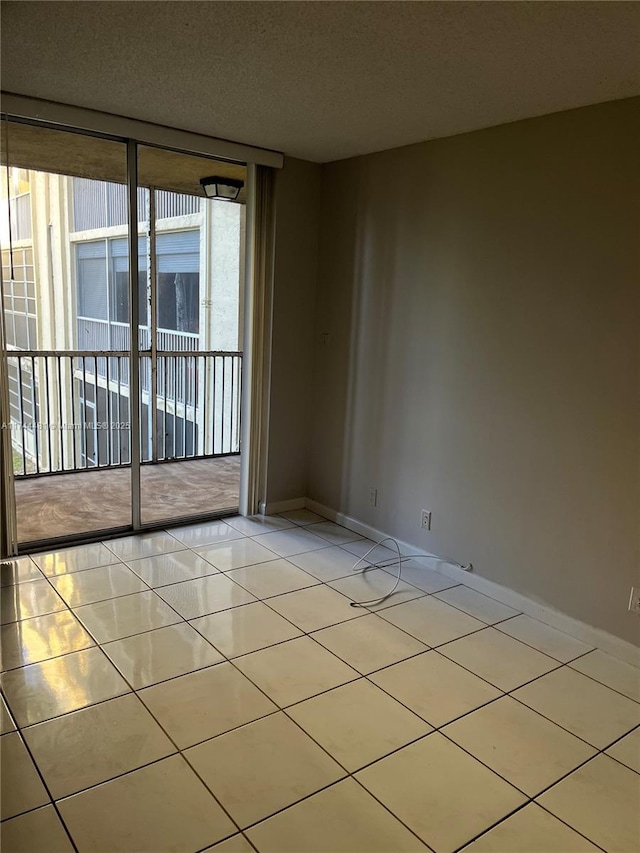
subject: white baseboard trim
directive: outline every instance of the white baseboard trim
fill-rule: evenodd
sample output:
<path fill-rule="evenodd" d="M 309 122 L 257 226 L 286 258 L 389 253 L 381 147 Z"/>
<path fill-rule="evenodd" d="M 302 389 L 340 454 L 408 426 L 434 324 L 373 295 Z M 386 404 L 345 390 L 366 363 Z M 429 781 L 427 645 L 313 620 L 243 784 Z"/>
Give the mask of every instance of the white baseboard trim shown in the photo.
<path fill-rule="evenodd" d="M 313 500 L 306 499 L 306 508 L 323 516 L 369 539 L 378 541 L 383 538 L 390 535 L 361 522 L 356 519 L 338 512 Z M 407 542 L 396 539 L 401 550 L 402 556 L 427 556 L 426 552 Z"/>
<path fill-rule="evenodd" d="M 440 572 L 460 584 L 464 584 L 548 625 L 572 636 L 634 666 L 640 667 L 640 648 L 622 639 L 572 617 L 548 605 L 539 603 L 528 597 L 476 574 L 465 570 L 441 557 L 424 551 L 409 543 L 397 539 L 402 554 L 424 562 L 426 568 Z M 312 500 L 307 499 L 305 503 L 307 508 L 369 539 L 376 541 L 390 535 Z"/>
<path fill-rule="evenodd" d="M 294 510 L 306 508 L 306 499 L 302 497 L 278 502 L 261 503 L 259 507 L 261 513 L 267 515 L 271 515 Z"/>

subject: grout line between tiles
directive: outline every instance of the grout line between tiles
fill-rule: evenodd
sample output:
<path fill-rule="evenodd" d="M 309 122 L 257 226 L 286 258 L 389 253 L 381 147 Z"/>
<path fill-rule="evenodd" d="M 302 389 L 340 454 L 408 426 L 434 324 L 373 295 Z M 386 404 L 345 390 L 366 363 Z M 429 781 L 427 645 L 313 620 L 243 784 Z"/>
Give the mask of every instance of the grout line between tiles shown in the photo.
<path fill-rule="evenodd" d="M 548 814 L 575 832 L 604 853 L 611 853 L 595 841 L 587 836 L 582 832 L 562 818 L 552 812 L 545 806 L 536 800 L 534 800 L 535 804 L 542 809 Z"/>
<path fill-rule="evenodd" d="M 30 809 L 6 819 L 3 819 L 1 823 L 5 823 L 6 820 L 10 820 L 14 817 L 18 817 L 35 811 L 48 805 L 52 805 L 65 832 L 69 839 L 75 853 L 79 853 L 78 849 L 63 819 L 56 802 L 53 797 L 46 781 L 21 730 L 16 728 L 16 732 L 30 759 L 35 769 L 49 799 L 49 804 L 44 804 L 33 809 Z"/>
<path fill-rule="evenodd" d="M 606 687 L 621 696 L 640 705 L 640 699 L 636 699 L 621 691 L 616 688 L 604 683 L 593 676 L 576 669 L 571 665 L 578 660 L 588 656 L 598 649 L 593 649 L 573 659 L 566 664 L 568 667 L 578 674 L 583 676 L 600 685 Z"/>
<path fill-rule="evenodd" d="M 136 690 L 134 690 L 127 678 L 118 670 L 119 673 L 125 682 L 129 687 L 131 692 L 137 699 L 143 708 L 152 718 L 174 747 L 176 751 L 173 755 L 178 754 L 182 759 L 190 770 L 195 772 L 184 756 L 174 739 L 160 722 L 150 708 L 148 708 Z M 234 826 L 240 831 L 240 828 L 237 823 L 207 785 L 205 786 L 218 805 L 227 816 Z M 101 782 L 91 787 L 98 787 L 135 772 L 142 768 L 138 768 L 122 773 Z M 102 648 L 100 647 L 102 653 L 111 666 L 114 666 Z M 74 797 L 78 796 L 88 789 L 83 789 L 83 790 L 72 795 Z M 172 756 L 167 756 L 149 764 L 154 764 Z M 215 844 L 225 839 L 219 839 L 213 842 Z M 201 783 L 205 784 L 202 779 L 200 779 Z M 60 799 L 62 800 L 70 797 L 65 797 Z M 71 834 L 69 829 L 67 833 Z M 118 697 L 110 697 L 114 699 Z M 231 836 L 224 836 L 227 838 Z M 199 778 L 198 774 L 195 775 Z M 124 695 L 129 695 L 125 693 Z"/>
<path fill-rule="evenodd" d="M 473 838 L 454 850 L 453 853 L 463 853 L 473 843 L 480 838 L 486 835 L 498 826 L 528 806 L 532 805 L 537 805 L 554 818 L 558 820 L 570 829 L 575 832 L 598 849 L 603 851 L 603 853 L 611 853 L 605 850 L 565 821 L 555 815 L 534 800 L 527 800 L 507 815 L 497 821 L 489 827 L 476 835 Z"/>

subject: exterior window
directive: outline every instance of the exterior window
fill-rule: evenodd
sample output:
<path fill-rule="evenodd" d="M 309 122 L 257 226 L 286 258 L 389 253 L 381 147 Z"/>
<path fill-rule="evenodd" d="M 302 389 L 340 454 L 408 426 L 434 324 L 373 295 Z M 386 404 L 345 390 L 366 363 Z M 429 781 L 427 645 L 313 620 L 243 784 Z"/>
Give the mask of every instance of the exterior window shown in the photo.
<path fill-rule="evenodd" d="M 166 330 L 196 334 L 199 332 L 199 311 L 200 295 L 199 255 L 200 229 L 178 232 L 160 233 L 156 239 L 157 261 L 157 281 L 158 327 Z M 78 306 L 78 317 L 106 322 L 124 324 L 129 323 L 128 242 L 126 238 L 115 238 L 76 243 Z M 139 326 L 149 327 L 147 291 L 147 238 L 140 237 L 138 243 Z"/>
<path fill-rule="evenodd" d="M 28 350 L 37 348 L 35 284 L 32 248 L 13 248 L 13 267 L 14 279 L 11 278 L 11 262 L 9 249 L 2 252 L 3 293 L 6 339 L 8 347 Z"/>
<path fill-rule="evenodd" d="M 112 320 L 121 323 L 129 323 L 129 289 L 128 270 L 114 270 L 113 279 L 112 305 L 113 309 Z M 145 269 L 139 266 L 138 271 L 139 317 L 139 326 L 148 326 L 149 322 L 148 313 L 147 286 L 147 273 Z"/>
<path fill-rule="evenodd" d="M 199 250 L 200 234 L 199 229 L 175 233 L 162 233 L 157 236 L 156 245 L 158 281 L 157 292 L 158 316 L 158 328 L 181 332 L 199 333 Z"/>
<path fill-rule="evenodd" d="M 108 320 L 107 268 L 106 263 L 106 241 L 100 240 L 77 244 L 78 315 L 86 318 L 102 320 Z"/>
<path fill-rule="evenodd" d="M 118 238 L 109 241 L 110 262 L 110 277 L 112 322 L 129 323 L 129 294 L 128 267 L 128 242 L 126 238 Z M 148 326 L 149 322 L 148 312 L 146 259 L 147 249 L 147 239 L 143 237 L 138 240 L 138 264 L 139 326 Z"/>

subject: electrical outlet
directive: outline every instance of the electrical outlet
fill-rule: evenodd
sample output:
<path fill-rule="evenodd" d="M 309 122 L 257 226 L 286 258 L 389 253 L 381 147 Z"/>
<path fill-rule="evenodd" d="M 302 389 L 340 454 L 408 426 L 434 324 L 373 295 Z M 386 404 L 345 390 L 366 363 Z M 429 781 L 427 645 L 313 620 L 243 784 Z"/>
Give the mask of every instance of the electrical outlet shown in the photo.
<path fill-rule="evenodd" d="M 377 489 L 373 487 L 369 489 L 369 501 L 371 505 L 371 506 L 376 507 L 377 505 Z"/>
<path fill-rule="evenodd" d="M 628 606 L 628 610 L 635 613 L 640 614 L 640 588 L 632 587 Z"/>
<path fill-rule="evenodd" d="M 429 530 L 431 529 L 431 518 L 432 512 L 423 509 L 421 513 L 421 525 L 422 529 Z"/>

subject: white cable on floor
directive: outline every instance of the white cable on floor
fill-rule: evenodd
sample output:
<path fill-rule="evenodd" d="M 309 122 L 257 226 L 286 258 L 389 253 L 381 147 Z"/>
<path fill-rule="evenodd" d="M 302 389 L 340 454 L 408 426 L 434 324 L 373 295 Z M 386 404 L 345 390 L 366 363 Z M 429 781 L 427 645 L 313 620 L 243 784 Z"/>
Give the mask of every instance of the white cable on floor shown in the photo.
<path fill-rule="evenodd" d="M 355 572 L 359 566 L 368 556 L 373 550 L 384 542 L 388 541 L 393 542 L 398 552 L 398 574 L 391 590 L 384 595 L 378 598 L 370 600 L 350 603 L 352 607 L 366 607 L 381 603 L 390 597 L 396 591 L 401 579 L 402 567 L 402 555 L 397 541 L 391 537 L 385 537 L 376 543 L 356 562 L 352 568 Z M 370 568 L 378 568 L 378 566 L 364 566 L 363 572 L 365 572 Z"/>
<path fill-rule="evenodd" d="M 401 580 L 403 559 L 398 542 L 392 537 L 385 537 L 378 542 L 373 544 L 369 550 L 354 564 L 351 571 L 356 571 L 361 563 L 363 563 L 372 551 L 384 542 L 390 541 L 394 544 L 398 552 L 398 573 L 393 586 L 389 592 L 379 598 L 358 602 L 350 602 L 352 607 L 367 607 L 381 603 L 386 600 L 395 593 Z M 455 561 L 431 555 L 416 554 L 412 558 L 428 558 L 449 563 L 458 567 L 465 571 L 472 571 L 474 566 L 470 563 L 464 565 Z M 376 564 L 366 565 L 362 571 L 365 572 L 370 568 L 382 568 L 382 564 Z M 389 568 L 391 564 L 385 564 L 384 569 Z"/>

